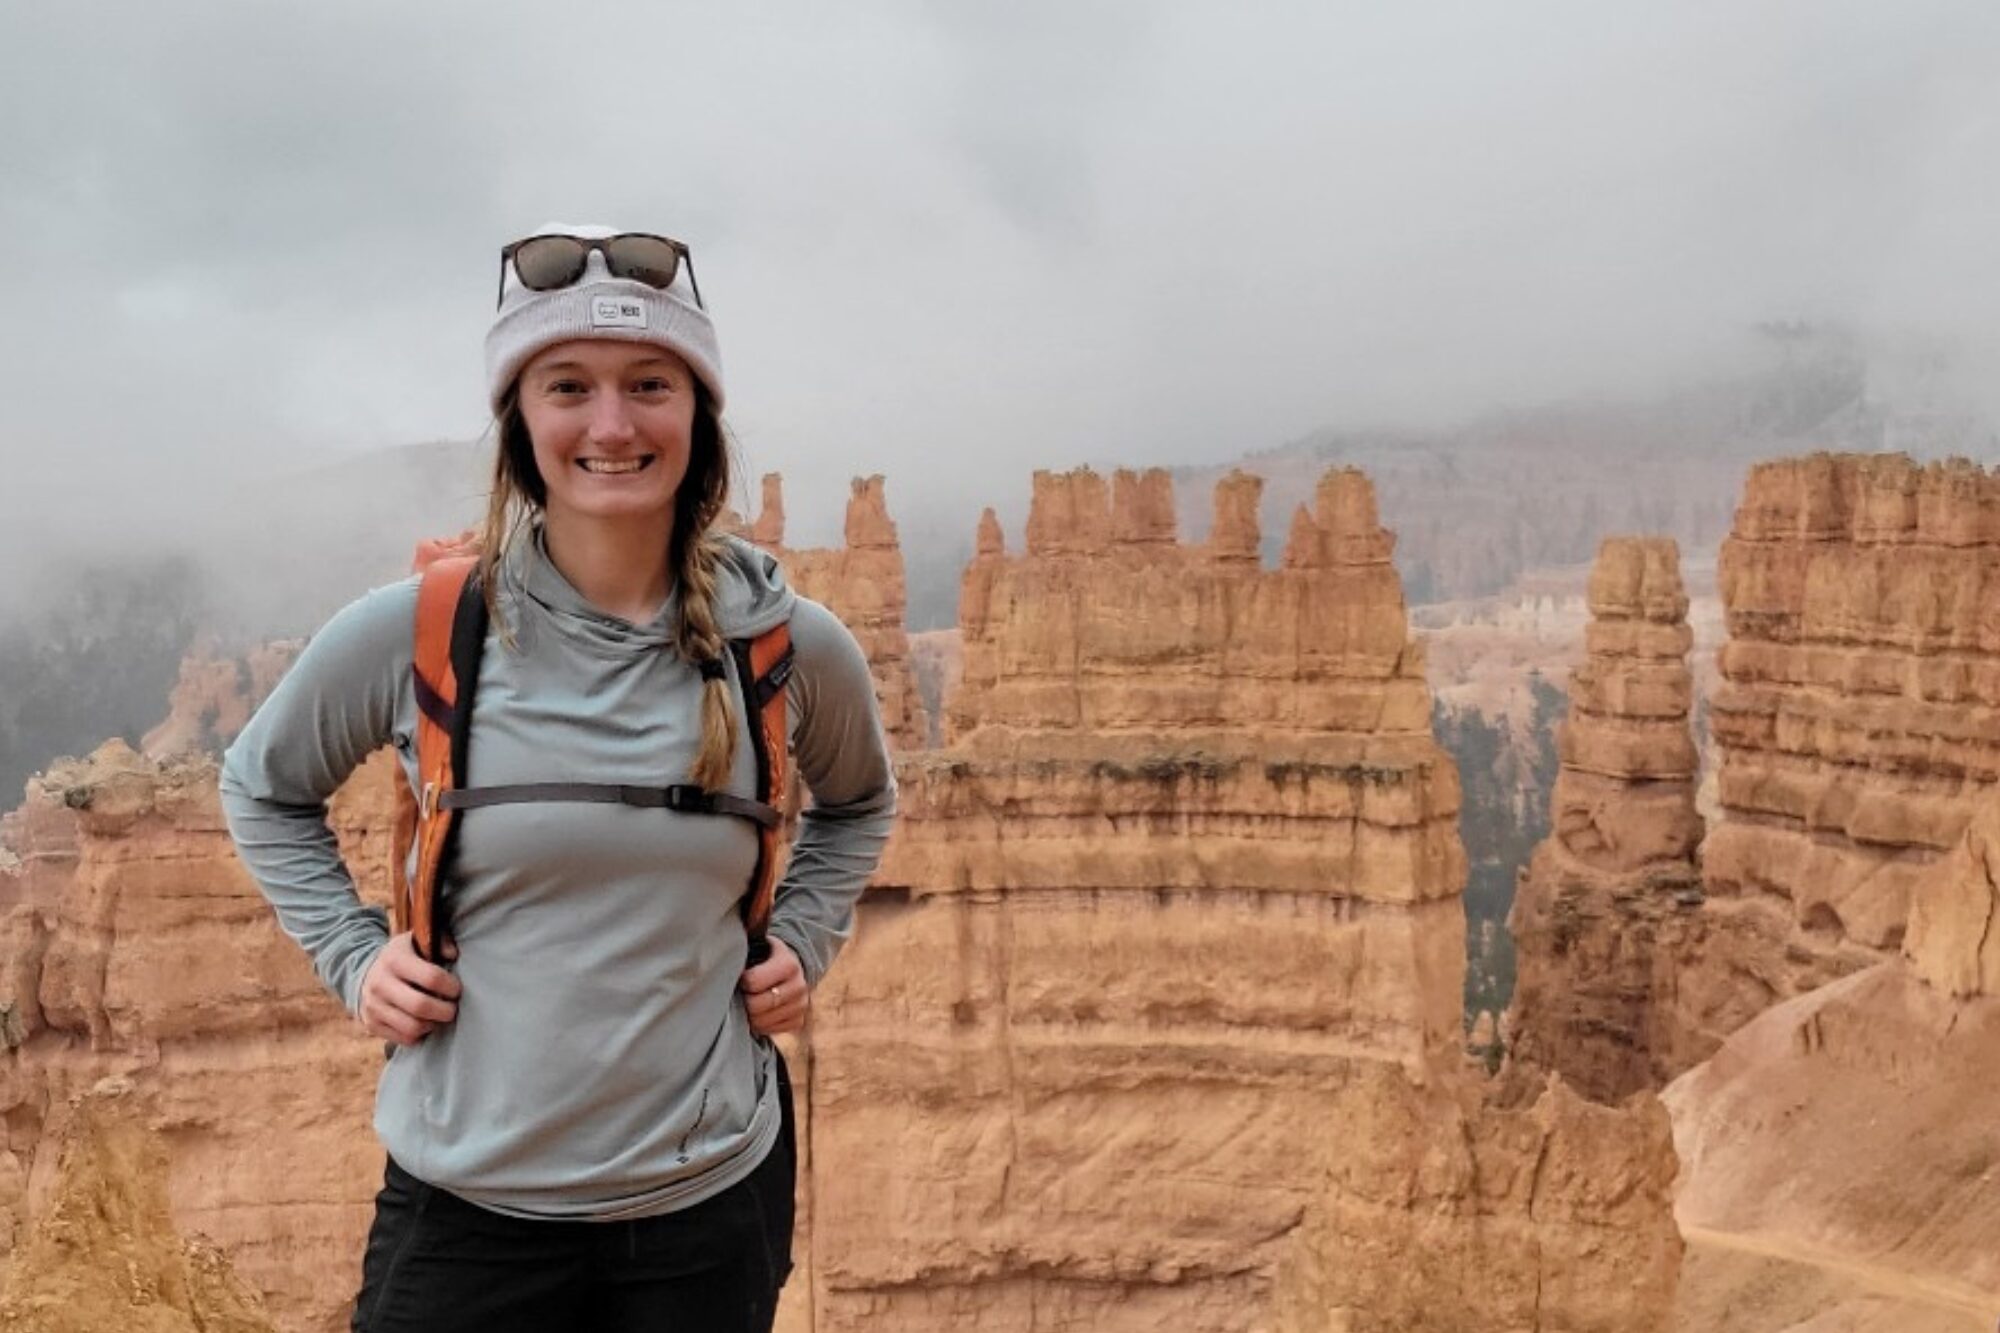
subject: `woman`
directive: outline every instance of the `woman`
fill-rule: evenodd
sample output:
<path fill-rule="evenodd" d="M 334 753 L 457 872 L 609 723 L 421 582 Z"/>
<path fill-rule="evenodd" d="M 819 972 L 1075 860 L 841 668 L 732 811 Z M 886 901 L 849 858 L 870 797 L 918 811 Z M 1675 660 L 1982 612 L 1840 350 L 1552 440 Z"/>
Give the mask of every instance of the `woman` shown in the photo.
<path fill-rule="evenodd" d="M 451 933 L 436 967 L 358 898 L 325 820 L 324 802 L 370 752 L 393 743 L 415 789 L 412 642 L 417 580 L 378 589 L 340 611 L 315 638 L 225 756 L 221 792 L 233 837 L 285 928 L 353 1015 L 394 1046 L 380 1080 L 374 1124 L 390 1156 L 364 1259 L 355 1330 L 768 1330 L 790 1262 L 794 1161 L 782 1065 L 766 1036 L 802 1027 L 810 995 L 852 928 L 852 905 L 877 862 L 894 814 L 894 790 L 867 663 L 852 636 L 826 609 L 791 592 L 771 557 L 715 529 L 730 488 L 719 351 L 682 245 L 654 236 L 554 225 L 503 251 L 500 305 L 485 346 L 499 445 L 480 568 L 491 616 L 470 723 L 470 784 L 596 783 L 755 795 L 754 758 L 726 644 L 788 621 L 796 660 L 786 686 L 793 758 L 812 793 L 769 923 L 770 958 L 748 967 L 740 902 L 757 858 L 757 827 L 725 814 L 555 800 L 461 811 L 446 889 Z"/>

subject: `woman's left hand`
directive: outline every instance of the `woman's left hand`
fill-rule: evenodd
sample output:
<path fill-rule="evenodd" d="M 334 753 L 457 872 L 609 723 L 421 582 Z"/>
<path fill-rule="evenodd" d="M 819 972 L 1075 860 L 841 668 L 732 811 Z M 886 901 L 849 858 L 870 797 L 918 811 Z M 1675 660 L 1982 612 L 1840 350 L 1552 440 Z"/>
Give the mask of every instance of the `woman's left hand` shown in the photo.
<path fill-rule="evenodd" d="M 768 937 L 771 953 L 766 960 L 744 971 L 739 978 L 739 989 L 745 994 L 745 1006 L 753 1032 L 766 1036 L 799 1031 L 804 1027 L 811 992 L 799 960 L 782 940 L 773 935 Z"/>

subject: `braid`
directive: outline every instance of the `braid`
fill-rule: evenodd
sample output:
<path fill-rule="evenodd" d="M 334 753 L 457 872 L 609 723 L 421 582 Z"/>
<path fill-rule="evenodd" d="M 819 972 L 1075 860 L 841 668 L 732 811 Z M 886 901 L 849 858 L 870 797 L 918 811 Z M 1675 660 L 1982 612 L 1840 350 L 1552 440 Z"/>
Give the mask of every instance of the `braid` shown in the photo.
<path fill-rule="evenodd" d="M 676 518 L 671 556 L 680 595 L 676 645 L 685 659 L 697 666 L 720 659 L 727 649 L 714 615 L 723 546 L 715 528 L 728 498 L 731 473 L 727 440 L 705 392 L 698 386 L 691 467 L 676 497 Z M 737 728 L 727 674 L 703 677 L 701 746 L 690 772 L 690 781 L 707 790 L 721 790 L 730 779 L 737 747 Z"/>
<path fill-rule="evenodd" d="M 706 533 L 688 542 L 678 575 L 681 591 L 677 644 L 684 657 L 698 664 L 721 658 L 726 648 L 714 619 L 714 603 L 720 548 L 716 538 Z M 715 791 L 725 786 L 733 769 L 737 740 L 728 678 L 711 676 L 703 681 L 701 748 L 689 775 L 696 786 Z"/>

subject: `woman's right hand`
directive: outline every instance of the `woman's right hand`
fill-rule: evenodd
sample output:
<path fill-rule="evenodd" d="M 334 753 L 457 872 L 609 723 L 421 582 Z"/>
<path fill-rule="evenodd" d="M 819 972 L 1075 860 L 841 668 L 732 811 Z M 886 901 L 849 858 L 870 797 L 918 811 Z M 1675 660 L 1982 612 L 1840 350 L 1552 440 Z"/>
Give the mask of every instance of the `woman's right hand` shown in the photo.
<path fill-rule="evenodd" d="M 361 990 L 358 1016 L 367 1032 L 401 1046 L 413 1046 L 436 1027 L 454 1020 L 462 985 L 454 974 L 421 958 L 415 950 L 411 933 L 406 932 L 392 936 L 368 968 Z M 447 959 L 457 956 L 449 941 L 443 947 Z"/>

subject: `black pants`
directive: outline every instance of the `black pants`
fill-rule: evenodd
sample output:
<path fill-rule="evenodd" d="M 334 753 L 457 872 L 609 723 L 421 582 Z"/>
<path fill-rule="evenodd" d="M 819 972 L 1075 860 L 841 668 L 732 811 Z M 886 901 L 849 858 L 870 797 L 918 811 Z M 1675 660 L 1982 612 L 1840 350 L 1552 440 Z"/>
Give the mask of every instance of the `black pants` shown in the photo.
<path fill-rule="evenodd" d="M 357 1333 L 677 1333 L 769 1333 L 780 1289 L 790 1270 L 796 1163 L 790 1092 L 781 1069 L 780 1097 L 784 1115 L 780 1139 L 749 1177 L 717 1195 L 680 1211 L 621 1223 L 545 1221 L 501 1216 L 418 1180 L 390 1160 L 365 1251 L 363 1280 L 351 1327 Z"/>

